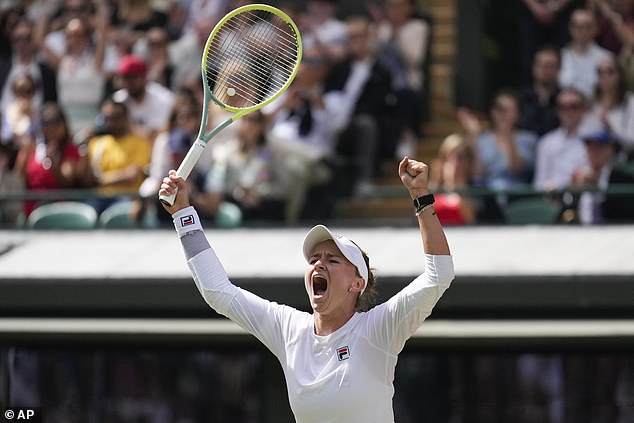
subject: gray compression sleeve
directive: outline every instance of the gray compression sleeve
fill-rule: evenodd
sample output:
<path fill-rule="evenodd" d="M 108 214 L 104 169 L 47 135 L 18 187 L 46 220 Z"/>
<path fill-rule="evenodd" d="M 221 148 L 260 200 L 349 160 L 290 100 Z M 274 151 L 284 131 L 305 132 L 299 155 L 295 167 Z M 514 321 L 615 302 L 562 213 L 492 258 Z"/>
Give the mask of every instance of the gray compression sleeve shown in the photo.
<path fill-rule="evenodd" d="M 204 234 L 204 232 L 200 230 L 196 230 L 186 234 L 180 238 L 185 254 L 187 260 L 189 260 L 201 252 L 207 249 L 211 248 L 209 243 L 207 239 Z"/>

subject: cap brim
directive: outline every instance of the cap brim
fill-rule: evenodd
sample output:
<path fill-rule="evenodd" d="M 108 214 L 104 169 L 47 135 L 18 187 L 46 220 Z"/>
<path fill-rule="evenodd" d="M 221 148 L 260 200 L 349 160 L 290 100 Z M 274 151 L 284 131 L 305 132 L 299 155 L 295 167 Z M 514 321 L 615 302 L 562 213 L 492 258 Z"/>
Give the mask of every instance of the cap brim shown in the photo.
<path fill-rule="evenodd" d="M 325 225 L 316 225 L 306 235 L 303 242 L 303 254 L 306 260 L 309 261 L 314 248 L 318 243 L 328 240 L 333 240 L 340 251 L 348 261 L 355 266 L 367 285 L 369 275 L 369 271 L 366 264 L 361 251 L 358 246 L 346 238 L 332 233 Z"/>
<path fill-rule="evenodd" d="M 331 239 L 337 243 L 333 235 L 328 228 L 323 225 L 316 225 L 308 232 L 304 239 L 303 244 L 303 253 L 306 260 L 308 261 L 314 247 L 321 242 Z"/>

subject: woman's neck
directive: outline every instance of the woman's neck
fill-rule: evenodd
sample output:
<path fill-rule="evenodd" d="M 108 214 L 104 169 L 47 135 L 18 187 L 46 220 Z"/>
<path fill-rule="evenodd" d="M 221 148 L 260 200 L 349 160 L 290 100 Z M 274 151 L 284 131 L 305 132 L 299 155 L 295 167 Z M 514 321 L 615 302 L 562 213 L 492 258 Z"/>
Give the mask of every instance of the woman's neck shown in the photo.
<path fill-rule="evenodd" d="M 511 126 L 498 126 L 495 132 L 496 132 L 496 139 L 501 138 L 509 138 L 514 136 L 515 129 Z"/>
<path fill-rule="evenodd" d="M 317 312 L 314 313 L 314 326 L 315 334 L 321 336 L 326 336 L 335 332 L 346 324 L 355 314 L 355 310 L 350 310 L 352 311 L 328 314 L 324 314 Z"/>
<path fill-rule="evenodd" d="M 590 48 L 592 44 L 592 41 L 587 42 L 573 41 L 571 44 L 571 48 L 575 53 L 580 54 L 585 54 Z"/>
<path fill-rule="evenodd" d="M 609 109 L 613 107 L 617 104 L 617 96 L 615 91 L 611 90 L 606 92 L 600 97 L 599 101 L 601 105 L 602 106 L 607 109 Z"/>

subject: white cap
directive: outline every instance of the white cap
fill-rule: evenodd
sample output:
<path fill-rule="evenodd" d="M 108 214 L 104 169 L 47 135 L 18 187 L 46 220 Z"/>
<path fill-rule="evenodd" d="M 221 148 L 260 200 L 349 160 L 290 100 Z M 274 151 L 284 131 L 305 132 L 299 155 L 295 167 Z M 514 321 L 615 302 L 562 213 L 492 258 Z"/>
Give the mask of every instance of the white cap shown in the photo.
<path fill-rule="evenodd" d="M 303 242 L 303 253 L 306 260 L 309 261 L 312 251 L 317 244 L 326 240 L 333 240 L 342 254 L 357 268 L 359 275 L 364 279 L 364 285 L 360 295 L 365 291 L 368 281 L 368 268 L 364 259 L 363 254 L 357 245 L 347 238 L 341 235 L 332 233 L 325 225 L 316 225 L 306 235 Z"/>

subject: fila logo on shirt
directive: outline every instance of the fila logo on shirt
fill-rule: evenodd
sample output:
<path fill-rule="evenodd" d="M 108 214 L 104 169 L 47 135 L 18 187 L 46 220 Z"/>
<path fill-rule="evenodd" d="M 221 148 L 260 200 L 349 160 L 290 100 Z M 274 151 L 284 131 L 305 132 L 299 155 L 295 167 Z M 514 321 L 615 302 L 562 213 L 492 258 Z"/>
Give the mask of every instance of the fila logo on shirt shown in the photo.
<path fill-rule="evenodd" d="M 180 218 L 181 224 L 182 227 L 189 226 L 195 224 L 195 220 L 193 215 L 188 215 Z"/>
<path fill-rule="evenodd" d="M 348 359 L 350 356 L 350 351 L 348 346 L 344 346 L 337 349 L 337 356 L 339 361 L 342 361 Z"/>

